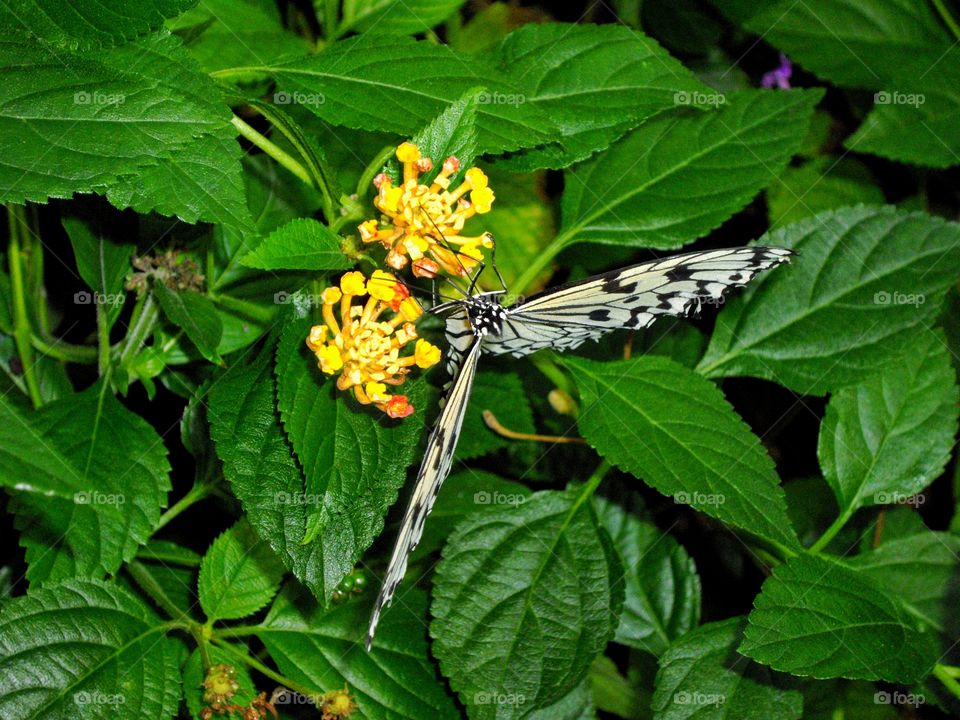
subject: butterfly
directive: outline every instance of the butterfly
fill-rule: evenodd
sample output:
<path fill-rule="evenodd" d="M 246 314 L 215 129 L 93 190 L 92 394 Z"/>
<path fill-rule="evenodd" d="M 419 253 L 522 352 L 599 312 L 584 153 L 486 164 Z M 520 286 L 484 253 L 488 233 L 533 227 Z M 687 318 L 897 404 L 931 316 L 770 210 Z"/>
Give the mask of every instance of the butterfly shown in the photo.
<path fill-rule="evenodd" d="M 688 253 L 634 265 L 549 289 L 508 307 L 501 304 L 507 290 L 473 293 L 482 265 L 478 270 L 463 298 L 432 307 L 431 314 L 447 314 L 445 330 L 449 346 L 447 368 L 452 378 L 438 419 L 430 436 L 413 493 L 406 510 L 381 589 L 374 606 L 365 643 L 369 652 L 382 610 L 390 602 L 405 573 L 408 559 L 422 537 L 424 525 L 442 484 L 450 471 L 481 352 L 521 357 L 541 349 L 569 350 L 616 329 L 638 330 L 650 326 L 660 315 L 683 316 L 698 312 L 704 303 L 719 303 L 727 289 L 745 285 L 759 272 L 789 261 L 794 253 L 786 248 L 757 246 Z"/>

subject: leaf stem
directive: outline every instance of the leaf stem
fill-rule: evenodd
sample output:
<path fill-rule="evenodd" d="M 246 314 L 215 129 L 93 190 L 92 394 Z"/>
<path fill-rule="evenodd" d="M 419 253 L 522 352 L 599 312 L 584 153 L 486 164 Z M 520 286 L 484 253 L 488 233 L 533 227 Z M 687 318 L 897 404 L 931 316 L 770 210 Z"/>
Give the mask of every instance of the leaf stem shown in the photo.
<path fill-rule="evenodd" d="M 572 233 L 568 230 L 558 233 L 550 243 L 537 254 L 513 284 L 511 289 L 514 294 L 522 295 L 530 285 L 550 263 L 568 244 Z"/>
<path fill-rule="evenodd" d="M 560 362 L 555 353 L 547 350 L 530 355 L 530 362 L 549 380 L 558 388 L 572 397 L 576 394 L 576 390 L 569 378 L 560 367 Z"/>
<path fill-rule="evenodd" d="M 338 0 L 324 0 L 323 28 L 325 39 L 330 42 L 337 37 L 338 27 Z"/>
<path fill-rule="evenodd" d="M 956 697 L 960 699 L 960 684 L 955 677 L 956 668 L 940 664 L 936 664 L 932 673 L 943 685 L 948 691 Z"/>
<path fill-rule="evenodd" d="M 176 503 L 172 506 L 159 518 L 155 527 L 154 526 L 153 535 L 157 532 L 188 508 L 213 492 L 213 485 L 205 483 L 195 483 L 187 493 Z"/>
<path fill-rule="evenodd" d="M 312 689 L 288 678 L 273 670 L 248 654 L 237 650 L 233 644 L 222 641 L 214 637 L 210 641 L 223 651 L 269 678 L 306 697 L 317 700 L 318 704 L 323 693 L 317 690 Z"/>
<path fill-rule="evenodd" d="M 34 348 L 45 355 L 66 362 L 72 362 L 82 364 L 96 362 L 98 349 L 83 345 L 74 345 L 55 338 L 51 343 L 38 335 L 31 334 L 31 343 Z"/>
<path fill-rule="evenodd" d="M 216 632 L 217 637 L 222 638 L 244 637 L 254 635 L 263 628 L 259 625 L 238 625 L 233 626 L 218 628 Z"/>
<path fill-rule="evenodd" d="M 110 331 L 106 307 L 104 303 L 97 302 L 96 306 L 98 349 L 97 359 L 98 361 L 98 369 L 100 377 L 108 379 L 112 368 L 111 361 Z"/>
<path fill-rule="evenodd" d="M 266 323 L 273 319 L 276 313 L 275 310 L 263 307 L 254 303 L 230 296 L 210 293 L 210 297 L 217 305 L 245 316 L 255 321 Z"/>
<path fill-rule="evenodd" d="M 932 3 L 941 17 L 945 24 L 957 40 L 960 40 L 960 28 L 950 12 L 945 5 L 942 0 L 932 0 Z"/>
<path fill-rule="evenodd" d="M 32 342 L 32 332 L 26 305 L 22 259 L 20 244 L 23 233 L 22 226 L 26 221 L 22 207 L 14 205 L 7 205 L 9 235 L 8 256 L 10 272 L 13 307 L 14 337 L 27 389 L 34 407 L 41 407 L 42 399 L 38 381 L 34 371 L 34 360 Z"/>
<path fill-rule="evenodd" d="M 396 146 L 390 145 L 383 148 L 371 161 L 365 168 L 358 181 L 356 188 L 356 193 L 360 198 L 366 193 L 374 178 L 380 171 L 385 163 L 390 159 L 396 151 Z"/>
<path fill-rule="evenodd" d="M 840 531 L 849 520 L 857 506 L 855 501 L 850 503 L 847 507 L 808 550 L 813 553 L 820 553 Z"/>
<path fill-rule="evenodd" d="M 185 623 L 189 626 L 194 623 L 185 612 L 170 601 L 165 592 L 147 568 L 142 564 L 134 560 L 126 565 L 126 570 L 137 585 L 144 592 L 173 619 Z"/>
<path fill-rule="evenodd" d="M 132 353 L 137 352 L 152 331 L 158 315 L 153 299 L 152 291 L 137 300 L 131 319 L 131 326 L 124 341 L 120 356 L 121 361 L 128 359 Z"/>
<path fill-rule="evenodd" d="M 309 173 L 298 161 L 276 145 L 239 117 L 234 115 L 231 121 L 240 134 L 309 186 L 313 187 L 313 182 Z"/>

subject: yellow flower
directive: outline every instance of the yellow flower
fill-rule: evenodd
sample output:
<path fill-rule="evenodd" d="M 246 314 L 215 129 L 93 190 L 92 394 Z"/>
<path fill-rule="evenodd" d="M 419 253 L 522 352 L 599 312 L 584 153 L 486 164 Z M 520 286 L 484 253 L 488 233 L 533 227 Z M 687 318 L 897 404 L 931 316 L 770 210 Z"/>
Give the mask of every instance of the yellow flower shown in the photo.
<path fill-rule="evenodd" d="M 387 174 L 380 174 L 373 180 L 378 192 L 373 204 L 384 214 L 381 221 L 367 220 L 357 228 L 364 243 L 380 242 L 388 251 L 386 264 L 399 271 L 411 261 L 414 275 L 422 277 L 435 277 L 441 270 L 452 275 L 465 275 L 481 261 L 480 247 L 493 248 L 493 238 L 488 232 L 474 237 L 461 235 L 465 222 L 475 214 L 489 212 L 495 197 L 482 170 L 474 167 L 466 171 L 464 180 L 456 189 L 450 190 L 451 177 L 459 171 L 460 163 L 453 155 L 444 161 L 440 172 L 429 186 L 420 183 L 420 175 L 433 169 L 432 159 L 422 156 L 420 149 L 413 143 L 404 142 L 397 149 L 396 156 L 403 164 L 403 179 L 398 187 Z"/>
<path fill-rule="evenodd" d="M 440 350 L 424 340 L 417 340 L 413 354 L 401 354 L 406 346 L 417 338 L 417 330 L 412 321 L 423 314 L 423 310 L 404 285 L 391 274 L 378 270 L 368 279 L 360 272 L 348 272 L 341 277 L 339 289 L 330 286 L 321 294 L 323 323 L 312 327 L 305 342 L 316 357 L 319 368 L 327 375 L 337 375 L 337 387 L 341 390 L 351 390 L 360 403 L 374 405 L 391 417 L 405 417 L 415 411 L 405 395 L 392 395 L 387 387 L 402 385 L 413 366 L 425 369 L 440 361 Z"/>

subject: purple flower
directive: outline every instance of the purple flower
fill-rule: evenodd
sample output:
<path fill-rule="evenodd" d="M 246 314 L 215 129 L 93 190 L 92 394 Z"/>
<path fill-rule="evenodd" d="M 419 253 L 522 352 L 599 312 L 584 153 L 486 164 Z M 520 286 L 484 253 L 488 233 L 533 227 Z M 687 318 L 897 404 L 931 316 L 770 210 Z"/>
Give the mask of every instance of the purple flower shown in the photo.
<path fill-rule="evenodd" d="M 790 89 L 790 78 L 792 74 L 792 63 L 782 52 L 780 55 L 780 64 L 777 68 L 766 73 L 762 77 L 761 84 L 763 88 L 771 88 L 775 86 L 781 89 Z"/>

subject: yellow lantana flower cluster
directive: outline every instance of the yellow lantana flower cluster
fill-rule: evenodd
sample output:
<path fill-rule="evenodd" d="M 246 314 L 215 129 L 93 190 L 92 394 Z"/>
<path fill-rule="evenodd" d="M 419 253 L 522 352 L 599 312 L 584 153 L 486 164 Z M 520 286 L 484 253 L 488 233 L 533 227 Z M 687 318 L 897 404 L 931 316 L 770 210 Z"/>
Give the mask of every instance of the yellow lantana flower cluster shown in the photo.
<path fill-rule="evenodd" d="M 412 367 L 428 368 L 439 362 L 440 349 L 418 336 L 414 321 L 423 314 L 423 309 L 397 277 L 376 269 L 368 280 L 362 273 L 355 271 L 344 273 L 338 287 L 328 287 L 322 294 L 322 315 L 324 323 L 312 327 L 306 343 L 317 359 L 319 367 L 324 374 L 337 375 L 337 387 L 341 390 L 351 389 L 359 403 L 374 405 L 392 418 L 406 417 L 415 411 L 405 395 L 390 394 L 388 386 L 401 386 Z M 400 355 L 409 343 L 414 343 L 414 354 Z M 355 300 L 364 298 L 364 302 L 355 304 Z M 386 313 L 392 314 L 391 318 L 383 319 Z"/>
<path fill-rule="evenodd" d="M 461 235 L 465 222 L 474 215 L 489 212 L 495 197 L 482 170 L 474 167 L 467 170 L 463 181 L 456 189 L 450 190 L 451 177 L 460 170 L 460 161 L 452 155 L 445 160 L 439 173 L 429 186 L 420 183 L 420 176 L 434 169 L 432 159 L 422 156 L 419 146 L 406 141 L 398 147 L 396 155 L 403 165 L 403 179 L 401 185 L 394 185 L 389 175 L 382 173 L 373 180 L 378 192 L 373 204 L 383 213 L 381 220 L 367 220 L 358 227 L 360 236 L 364 243 L 380 242 L 388 251 L 386 262 L 392 269 L 401 270 L 411 261 L 414 276 L 434 278 L 442 270 L 451 275 L 466 275 L 481 259 L 481 247 L 493 248 L 493 238 L 488 232 L 478 236 Z"/>

